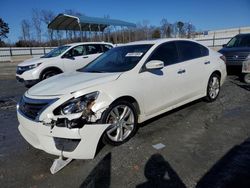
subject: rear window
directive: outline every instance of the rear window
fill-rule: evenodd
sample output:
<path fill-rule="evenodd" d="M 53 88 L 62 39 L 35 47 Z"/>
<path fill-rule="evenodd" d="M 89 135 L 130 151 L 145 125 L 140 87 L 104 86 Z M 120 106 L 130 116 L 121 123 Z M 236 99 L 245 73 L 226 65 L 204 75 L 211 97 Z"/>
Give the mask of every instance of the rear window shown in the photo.
<path fill-rule="evenodd" d="M 88 44 L 90 45 L 86 45 L 87 56 L 88 55 L 100 53 L 102 53 L 102 50 L 101 45 L 97 44 Z"/>
<path fill-rule="evenodd" d="M 209 55 L 209 52 L 207 48 L 197 43 L 189 41 L 177 41 L 177 46 L 181 57 L 181 61 L 185 61 L 193 59 L 198 58 Z"/>

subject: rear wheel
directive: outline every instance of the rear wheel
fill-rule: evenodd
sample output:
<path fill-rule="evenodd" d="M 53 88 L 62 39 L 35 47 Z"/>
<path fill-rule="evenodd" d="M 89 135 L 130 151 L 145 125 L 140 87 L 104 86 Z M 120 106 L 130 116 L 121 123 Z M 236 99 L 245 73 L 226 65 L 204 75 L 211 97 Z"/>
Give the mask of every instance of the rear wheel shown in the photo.
<path fill-rule="evenodd" d="M 135 108 L 131 103 L 124 101 L 117 101 L 108 108 L 104 114 L 101 121 L 104 123 L 111 124 L 111 125 L 106 131 L 104 134 L 103 139 L 104 143 L 115 146 L 120 145 L 126 142 L 131 138 L 133 137 L 137 130 L 138 129 L 137 122 L 138 117 Z"/>
<path fill-rule="evenodd" d="M 248 84 L 250 84 L 250 73 L 246 73 L 248 74 L 244 74 L 243 77 L 243 81 Z"/>
<path fill-rule="evenodd" d="M 210 76 L 207 87 L 207 94 L 205 98 L 206 101 L 208 102 L 212 102 L 216 100 L 219 94 L 220 90 L 220 76 L 218 74 L 214 73 Z"/>

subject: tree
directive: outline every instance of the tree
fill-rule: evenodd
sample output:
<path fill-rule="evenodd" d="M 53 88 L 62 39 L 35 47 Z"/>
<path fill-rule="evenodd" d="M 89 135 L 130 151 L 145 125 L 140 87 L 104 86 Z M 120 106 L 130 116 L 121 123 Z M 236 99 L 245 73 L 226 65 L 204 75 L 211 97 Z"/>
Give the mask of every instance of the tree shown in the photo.
<path fill-rule="evenodd" d="M 41 24 L 42 26 L 41 21 L 42 19 L 41 18 L 40 11 L 37 9 L 33 9 L 32 12 L 32 20 L 36 34 L 36 38 L 38 42 L 41 42 L 42 38 L 42 29 Z"/>
<path fill-rule="evenodd" d="M 48 41 L 52 41 L 53 39 L 53 33 L 52 29 L 49 29 L 47 28 L 49 23 L 55 18 L 55 16 L 54 12 L 53 12 L 50 10 L 42 10 L 41 13 L 41 20 L 45 25 L 47 29 L 47 37 Z"/>
<path fill-rule="evenodd" d="M 184 23 L 180 21 L 177 22 L 178 33 L 179 37 L 182 37 L 183 35 L 183 29 Z"/>
<path fill-rule="evenodd" d="M 2 18 L 0 18 L 0 41 L 2 41 L 2 39 L 7 38 L 8 38 L 7 35 L 9 33 L 9 29 L 8 24 L 4 22 Z"/>
<path fill-rule="evenodd" d="M 193 23 L 185 23 L 184 28 L 185 32 L 187 36 L 187 38 L 191 38 L 195 31 L 196 30 L 194 25 L 191 24 Z"/>
<path fill-rule="evenodd" d="M 163 37 L 170 38 L 172 33 L 172 24 L 171 24 L 166 20 L 168 19 L 163 18 L 161 21 L 161 28 L 163 36 Z"/>
<path fill-rule="evenodd" d="M 154 39 L 161 38 L 161 33 L 159 28 L 157 28 L 153 30 L 152 37 Z"/>
<path fill-rule="evenodd" d="M 31 31 L 31 25 L 29 21 L 27 20 L 22 20 L 21 24 L 22 38 L 24 41 L 29 41 L 31 38 L 30 29 Z"/>

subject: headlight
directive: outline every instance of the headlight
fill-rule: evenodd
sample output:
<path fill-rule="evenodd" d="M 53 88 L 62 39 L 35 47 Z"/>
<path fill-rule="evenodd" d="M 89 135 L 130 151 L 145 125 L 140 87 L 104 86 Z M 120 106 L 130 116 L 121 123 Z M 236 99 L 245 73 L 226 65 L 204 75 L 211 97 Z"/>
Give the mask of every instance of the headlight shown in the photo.
<path fill-rule="evenodd" d="M 27 70 L 33 69 L 39 66 L 41 63 L 36 63 L 38 64 L 35 64 L 27 66 Z"/>
<path fill-rule="evenodd" d="M 59 109 L 57 109 L 57 114 L 59 111 L 59 114 L 64 115 L 78 113 L 82 112 L 83 113 L 83 117 L 89 115 L 91 111 L 92 106 L 94 105 L 95 101 L 97 98 L 100 92 L 96 91 L 77 98 L 74 98 L 68 101 L 59 107 Z"/>
<path fill-rule="evenodd" d="M 18 66 L 18 68 L 16 68 L 20 71 L 24 71 L 22 72 L 27 71 L 33 69 L 37 67 L 43 63 L 36 63 L 38 64 L 34 64 L 26 66 Z"/>

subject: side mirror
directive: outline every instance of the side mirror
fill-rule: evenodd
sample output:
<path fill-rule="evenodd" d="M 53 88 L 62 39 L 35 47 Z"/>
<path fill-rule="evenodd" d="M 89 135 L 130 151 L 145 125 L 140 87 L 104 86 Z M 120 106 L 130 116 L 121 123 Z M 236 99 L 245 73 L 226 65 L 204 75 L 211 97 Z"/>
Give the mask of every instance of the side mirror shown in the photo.
<path fill-rule="evenodd" d="M 226 47 L 227 44 L 223 44 L 222 46 L 223 48 Z"/>
<path fill-rule="evenodd" d="M 164 62 L 159 60 L 152 60 L 148 62 L 147 62 L 145 66 L 147 70 L 160 69 L 162 69 L 164 66 Z"/>

